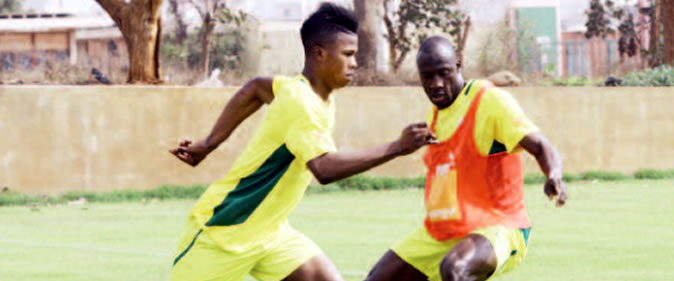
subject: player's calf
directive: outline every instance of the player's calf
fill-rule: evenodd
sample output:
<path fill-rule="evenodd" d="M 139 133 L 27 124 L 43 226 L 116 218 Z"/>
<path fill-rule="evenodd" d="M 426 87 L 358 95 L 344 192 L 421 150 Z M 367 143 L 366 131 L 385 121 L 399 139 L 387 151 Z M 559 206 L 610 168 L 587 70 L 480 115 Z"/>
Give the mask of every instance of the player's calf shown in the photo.
<path fill-rule="evenodd" d="M 336 267 L 328 257 L 323 254 L 321 254 L 314 257 L 299 267 L 282 281 L 344 281 L 341 275 L 338 271 Z"/>

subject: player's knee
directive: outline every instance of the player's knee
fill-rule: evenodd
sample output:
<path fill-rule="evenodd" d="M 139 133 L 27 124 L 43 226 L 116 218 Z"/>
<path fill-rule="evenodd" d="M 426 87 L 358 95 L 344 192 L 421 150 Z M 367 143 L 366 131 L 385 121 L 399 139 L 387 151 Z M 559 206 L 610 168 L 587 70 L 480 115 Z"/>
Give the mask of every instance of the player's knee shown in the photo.
<path fill-rule="evenodd" d="M 440 270 L 443 281 L 473 281 L 486 280 L 494 271 L 493 266 L 485 262 L 463 259 L 452 255 L 448 255 L 443 258 L 440 266 Z"/>

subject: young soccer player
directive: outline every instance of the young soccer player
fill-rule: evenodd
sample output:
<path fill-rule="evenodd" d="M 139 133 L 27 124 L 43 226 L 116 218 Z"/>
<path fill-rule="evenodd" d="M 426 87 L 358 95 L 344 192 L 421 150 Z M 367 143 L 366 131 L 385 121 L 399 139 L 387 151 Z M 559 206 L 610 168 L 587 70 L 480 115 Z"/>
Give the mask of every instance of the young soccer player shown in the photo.
<path fill-rule="evenodd" d="M 351 11 L 335 5 L 325 3 L 302 24 L 301 36 L 305 51 L 305 67 L 301 74 L 295 77 L 256 78 L 250 81 L 236 93 L 226 106 L 208 137 L 195 143 L 185 141 L 171 151 L 181 160 L 193 166 L 198 165 L 207 155 L 228 138 L 230 134 L 240 123 L 264 104 L 269 104 L 268 111 L 254 136 L 225 177 L 209 186 L 190 213 L 174 259 L 171 279 L 175 281 L 196 280 L 241 280 L 249 274 L 258 279 L 267 281 L 290 280 L 343 280 L 336 268 L 315 243 L 289 225 L 287 218 L 302 197 L 313 175 L 324 184 L 359 173 L 399 156 L 411 153 L 427 143 L 433 142 L 433 137 L 424 122 L 407 126 L 398 140 L 372 149 L 355 152 L 337 152 L 331 136 L 334 123 L 335 106 L 331 92 L 348 84 L 352 78 L 356 67 L 355 55 L 357 50 L 357 23 Z"/>
<path fill-rule="evenodd" d="M 442 37 L 432 37 L 422 42 L 417 57 L 417 67 L 424 90 L 435 109 L 429 115 L 428 122 L 439 143 L 429 146 L 424 158 L 428 170 L 425 194 L 426 216 L 425 223 L 393 246 L 372 269 L 367 280 L 439 280 L 448 281 L 485 280 L 513 269 L 521 263 L 526 253 L 531 227 L 524 203 L 522 163 L 518 151 L 522 148 L 535 157 L 547 179 L 544 188 L 544 193 L 561 207 L 567 199 L 566 187 L 562 181 L 562 164 L 558 153 L 525 115 L 511 95 L 505 91 L 494 87 L 488 81 L 476 80 L 464 82 L 460 64 L 450 41 Z"/>

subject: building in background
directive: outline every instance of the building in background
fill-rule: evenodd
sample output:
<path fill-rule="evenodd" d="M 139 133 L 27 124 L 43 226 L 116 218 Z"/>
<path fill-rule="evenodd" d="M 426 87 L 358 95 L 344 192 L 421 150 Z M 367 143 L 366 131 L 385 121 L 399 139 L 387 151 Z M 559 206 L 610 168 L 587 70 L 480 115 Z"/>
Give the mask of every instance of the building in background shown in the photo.
<path fill-rule="evenodd" d="M 0 15 L 0 67 L 2 71 L 23 70 L 28 71 L 41 68 L 48 62 L 74 64 L 94 67 L 107 71 L 112 67 L 119 67 L 126 62 L 126 50 L 121 34 L 110 17 L 93 15 L 87 16 L 62 13 L 21 13 L 23 14 Z"/>

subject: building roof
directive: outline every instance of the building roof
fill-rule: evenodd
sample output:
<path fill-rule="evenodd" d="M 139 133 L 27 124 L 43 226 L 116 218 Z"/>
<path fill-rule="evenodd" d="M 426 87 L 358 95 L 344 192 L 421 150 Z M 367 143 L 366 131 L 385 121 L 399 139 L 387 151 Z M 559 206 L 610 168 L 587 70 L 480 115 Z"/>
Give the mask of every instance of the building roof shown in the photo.
<path fill-rule="evenodd" d="M 116 23 L 106 16 L 94 16 L 74 17 L 67 14 L 17 14 L 9 15 L 5 14 L 0 16 L 0 32 L 18 33 L 35 32 L 42 32 L 72 30 L 93 29 L 114 27 Z"/>

